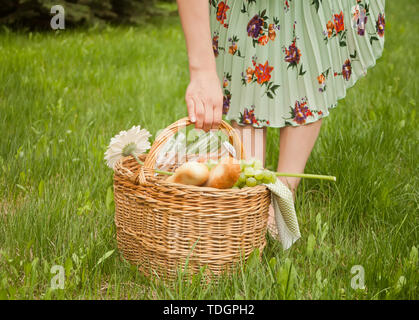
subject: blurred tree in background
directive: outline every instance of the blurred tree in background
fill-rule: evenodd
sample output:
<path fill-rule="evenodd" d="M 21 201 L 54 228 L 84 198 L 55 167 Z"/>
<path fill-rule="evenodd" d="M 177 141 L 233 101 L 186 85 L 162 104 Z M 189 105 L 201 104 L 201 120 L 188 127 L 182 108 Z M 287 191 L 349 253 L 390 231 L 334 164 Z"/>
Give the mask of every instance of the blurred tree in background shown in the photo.
<path fill-rule="evenodd" d="M 157 2 L 175 2 L 175 0 L 82 0 L 0 0 L 0 25 L 4 25 L 15 28 L 22 27 L 33 29 L 43 29 L 50 28 L 51 8 L 55 5 L 62 5 L 65 10 L 65 20 L 66 26 L 74 26 L 100 24 L 106 22 L 114 23 L 135 24 L 141 23 L 144 18 L 158 14 L 164 14 L 163 10 L 156 6 Z"/>

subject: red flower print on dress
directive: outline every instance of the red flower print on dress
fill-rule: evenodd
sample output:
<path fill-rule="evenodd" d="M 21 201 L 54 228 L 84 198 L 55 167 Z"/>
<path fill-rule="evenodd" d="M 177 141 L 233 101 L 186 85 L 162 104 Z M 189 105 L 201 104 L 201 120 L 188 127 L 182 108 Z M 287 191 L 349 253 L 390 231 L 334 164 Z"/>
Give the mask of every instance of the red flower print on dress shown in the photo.
<path fill-rule="evenodd" d="M 348 81 L 350 79 L 352 71 L 351 63 L 350 59 L 347 59 L 343 65 L 342 68 L 342 74 L 345 80 Z"/>
<path fill-rule="evenodd" d="M 254 70 L 250 67 L 248 67 L 246 71 L 246 79 L 247 83 L 250 83 L 252 81 L 254 73 Z"/>
<path fill-rule="evenodd" d="M 338 33 L 345 30 L 344 21 L 344 16 L 342 11 L 341 10 L 340 14 L 336 14 L 334 15 L 334 19 L 335 29 L 337 33 Z"/>
<path fill-rule="evenodd" d="M 223 88 L 226 88 L 229 84 L 228 80 L 229 79 L 225 78 L 223 80 Z"/>
<path fill-rule="evenodd" d="M 303 76 L 306 72 L 307 71 L 303 71 L 303 64 L 299 68 L 298 66 L 300 62 L 302 55 L 301 50 L 297 47 L 296 43 L 297 39 L 296 34 L 296 22 L 294 22 L 293 29 L 293 41 L 291 45 L 287 48 L 285 45 L 283 48 L 283 52 L 285 53 L 285 57 L 284 59 L 288 64 L 288 65 L 287 69 L 292 68 L 297 68 L 297 76 Z"/>
<path fill-rule="evenodd" d="M 334 33 L 335 30 L 335 26 L 333 22 L 332 21 L 328 21 L 328 23 L 326 25 L 327 34 L 328 38 L 331 38 Z"/>
<path fill-rule="evenodd" d="M 339 38 L 339 44 L 341 47 L 345 47 L 347 45 L 346 41 L 347 31 L 345 28 L 344 19 L 344 15 L 342 11 L 338 14 L 334 14 L 333 18 L 326 23 L 326 30 L 322 32 L 324 36 L 324 40 L 327 44 L 330 39 L 335 37 L 338 36 Z"/>
<path fill-rule="evenodd" d="M 256 82 L 262 86 L 266 86 L 266 90 L 264 94 L 267 94 L 268 98 L 273 99 L 276 91 L 281 85 L 274 84 L 273 81 L 270 81 L 272 76 L 271 73 L 274 67 L 269 65 L 268 61 L 265 62 L 265 64 L 258 63 L 256 62 L 257 58 L 255 55 L 252 59 L 252 63 L 254 67 L 254 69 L 250 67 L 246 68 L 246 72 L 242 72 L 242 84 L 246 86 L 247 85 Z"/>
<path fill-rule="evenodd" d="M 228 112 L 230 107 L 231 98 L 231 94 L 227 94 L 223 96 L 223 113 L 225 116 Z"/>
<path fill-rule="evenodd" d="M 288 0 L 285 0 L 284 5 L 284 11 L 287 12 L 290 10 L 290 5 Z"/>
<path fill-rule="evenodd" d="M 268 65 L 268 61 L 266 61 L 264 65 L 260 64 L 259 65 L 255 67 L 255 71 L 254 73 L 257 78 L 257 82 L 260 84 L 262 84 L 269 81 L 271 78 L 271 73 L 274 68 L 274 67 Z"/>
<path fill-rule="evenodd" d="M 276 37 L 275 26 L 274 24 L 269 24 L 268 29 L 268 35 L 270 40 L 273 41 L 274 41 Z"/>
<path fill-rule="evenodd" d="M 328 69 L 321 73 L 317 78 L 319 85 L 320 85 L 319 92 L 325 92 L 326 90 L 326 80 L 328 79 L 329 73 L 331 68 L 328 68 Z"/>
<path fill-rule="evenodd" d="M 257 44 L 262 46 L 266 45 L 270 41 L 274 41 L 276 37 L 276 31 L 280 31 L 279 18 L 275 17 L 272 18 L 273 23 L 267 23 L 270 19 L 266 14 L 266 9 L 257 14 L 248 22 L 247 29 L 248 36 L 252 38 L 253 47 L 256 47 Z"/>
<path fill-rule="evenodd" d="M 312 116 L 312 120 L 316 120 L 316 118 L 320 118 L 315 115 L 322 116 L 323 112 L 319 110 L 314 110 L 308 107 L 308 101 L 307 97 L 305 97 L 301 99 L 295 102 L 294 107 L 290 106 L 290 118 L 286 119 L 285 120 L 285 124 L 288 125 L 294 125 L 296 124 L 301 125 L 306 124 L 308 118 Z"/>
<path fill-rule="evenodd" d="M 296 101 L 294 111 L 294 121 L 295 121 L 299 124 L 304 124 L 306 121 L 307 117 L 311 116 L 313 115 L 307 105 L 307 101 L 303 100 L 300 102 L 301 101 Z"/>
<path fill-rule="evenodd" d="M 239 57 L 244 58 L 242 55 L 238 46 L 239 38 L 235 35 L 229 38 L 228 39 L 229 45 L 228 49 L 228 53 L 234 56 L 235 55 Z"/>
<path fill-rule="evenodd" d="M 226 27 L 227 25 L 224 24 L 224 22 L 227 17 L 227 11 L 231 8 L 223 1 L 218 4 L 216 18 L 220 23 Z"/>
<path fill-rule="evenodd" d="M 384 15 L 380 13 L 378 17 L 378 19 L 376 23 L 376 28 L 377 32 L 380 37 L 383 37 L 385 32 L 385 17 Z"/>
<path fill-rule="evenodd" d="M 263 31 L 262 29 L 264 22 L 263 18 L 261 18 L 257 13 L 249 22 L 247 26 L 247 30 L 248 36 L 254 38 L 254 39 L 259 37 L 260 33 L 264 32 Z"/>
<path fill-rule="evenodd" d="M 255 115 L 255 107 L 253 104 L 250 108 L 250 111 L 248 108 L 244 108 L 243 113 L 240 113 L 240 123 L 243 124 L 250 124 L 256 127 L 261 127 L 262 125 L 260 124 L 268 124 L 269 126 L 270 122 L 269 121 L 261 119 L 258 119 Z"/>
<path fill-rule="evenodd" d="M 254 108 L 253 108 L 250 110 L 247 109 L 249 108 L 245 108 L 242 117 L 242 121 L 240 121 L 244 124 L 258 124 L 257 120 L 254 113 Z"/>
<path fill-rule="evenodd" d="M 325 86 L 325 81 L 326 79 L 324 75 L 322 74 L 321 74 L 317 77 L 318 83 L 319 83 L 321 87 L 319 89 L 320 92 L 324 92 L 325 90 L 326 84 Z"/>
<path fill-rule="evenodd" d="M 342 75 L 345 80 L 348 81 L 349 81 L 350 78 L 352 73 L 352 64 L 350 59 L 347 59 L 344 63 L 342 67 L 342 71 L 340 72 L 334 72 L 334 76 Z M 352 58 L 356 58 L 356 50 L 355 53 L 350 55 Z M 356 61 L 358 61 L 357 59 Z"/>
<path fill-rule="evenodd" d="M 315 114 L 322 115 L 322 112 L 320 111 L 311 110 L 308 106 L 308 102 L 306 97 L 303 98 L 295 102 L 294 107 L 290 107 L 290 113 L 291 117 L 285 120 L 289 120 L 293 122 L 286 121 L 286 124 L 289 125 L 295 124 L 302 125 L 306 123 L 308 117 L 315 117 L 314 113 Z"/>
<path fill-rule="evenodd" d="M 296 40 L 294 39 L 293 43 L 287 48 L 285 48 L 285 52 L 286 56 L 285 57 L 285 61 L 288 62 L 288 63 L 296 66 L 300 61 L 301 55 L 301 51 L 296 46 Z"/>
<path fill-rule="evenodd" d="M 233 43 L 229 48 L 229 52 L 232 56 L 233 55 L 236 53 L 238 46 L 237 48 L 237 43 Z"/>
<path fill-rule="evenodd" d="M 228 112 L 230 107 L 231 97 L 232 97 L 231 93 L 228 88 L 230 83 L 231 83 L 232 77 L 230 73 L 224 73 L 223 84 L 223 113 L 225 116 Z"/>
<path fill-rule="evenodd" d="M 352 27 L 357 30 L 358 35 L 364 36 L 365 34 L 366 24 L 368 20 L 368 12 L 366 8 L 361 4 L 356 4 L 352 9 L 352 20 L 353 24 Z"/>
<path fill-rule="evenodd" d="M 269 39 L 267 35 L 265 35 L 261 36 L 258 40 L 259 44 L 264 45 L 268 43 Z"/>
<path fill-rule="evenodd" d="M 216 56 L 217 58 L 219 54 L 219 50 L 218 41 L 219 37 L 218 34 L 214 34 L 213 38 L 212 39 L 212 45 L 215 58 Z"/>

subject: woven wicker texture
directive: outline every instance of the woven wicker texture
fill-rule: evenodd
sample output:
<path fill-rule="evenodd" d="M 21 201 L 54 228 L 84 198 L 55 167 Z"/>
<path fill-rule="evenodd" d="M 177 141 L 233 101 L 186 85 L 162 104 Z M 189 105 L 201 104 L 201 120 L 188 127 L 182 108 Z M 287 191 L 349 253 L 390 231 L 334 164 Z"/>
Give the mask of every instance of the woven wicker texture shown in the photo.
<path fill-rule="evenodd" d="M 227 271 L 243 258 L 247 258 L 254 249 L 259 248 L 261 253 L 266 243 L 265 238 L 270 200 L 270 191 L 262 185 L 251 188 L 237 189 L 218 189 L 177 184 L 166 182 L 163 177 L 154 175 L 153 171 L 157 155 L 167 140 L 181 128 L 191 123 L 185 117 L 166 128 L 156 139 L 148 155 L 141 155 L 140 160 L 144 161 L 144 166 L 140 166 L 132 157 L 125 157 L 116 164 L 114 177 L 115 217 L 118 246 L 125 259 L 138 266 L 140 271 L 147 275 L 156 274 L 162 278 L 174 279 L 179 269 L 183 269 L 187 261 L 187 269 L 183 271 L 187 274 L 195 274 L 202 266 L 207 265 L 207 274 L 211 277 Z M 224 121 L 220 127 L 229 137 L 238 155 L 243 156 L 242 145 L 236 132 Z"/>

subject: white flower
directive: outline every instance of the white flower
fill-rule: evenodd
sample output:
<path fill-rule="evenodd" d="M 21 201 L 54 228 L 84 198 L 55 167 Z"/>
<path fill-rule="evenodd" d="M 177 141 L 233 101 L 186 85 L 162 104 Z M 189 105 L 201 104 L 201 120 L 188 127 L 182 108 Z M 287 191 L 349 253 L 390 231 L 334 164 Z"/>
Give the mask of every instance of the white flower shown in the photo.
<path fill-rule="evenodd" d="M 113 169 L 115 164 L 119 159 L 132 153 L 137 156 L 146 152 L 150 147 L 149 137 L 152 135 L 145 129 L 143 129 L 139 126 L 134 126 L 127 131 L 122 131 L 117 135 L 111 139 L 110 143 L 106 152 L 105 153 L 105 159 L 109 167 Z"/>

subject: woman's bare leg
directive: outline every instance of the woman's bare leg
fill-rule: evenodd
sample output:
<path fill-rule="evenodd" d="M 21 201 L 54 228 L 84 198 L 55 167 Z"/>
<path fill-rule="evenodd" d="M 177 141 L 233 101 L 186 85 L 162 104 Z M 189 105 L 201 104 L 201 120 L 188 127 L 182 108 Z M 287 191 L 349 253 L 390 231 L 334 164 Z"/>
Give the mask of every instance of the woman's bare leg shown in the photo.
<path fill-rule="evenodd" d="M 255 158 L 260 160 L 265 166 L 266 152 L 266 128 L 255 128 L 251 125 L 238 125 L 236 121 L 232 121 L 232 125 L 234 129 L 238 132 L 241 138 L 243 145 L 244 152 L 246 159 Z"/>
<path fill-rule="evenodd" d="M 279 172 L 296 173 L 304 173 L 305 166 L 319 134 L 322 122 L 320 120 L 310 124 L 296 127 L 284 127 L 280 129 L 280 150 L 277 171 Z M 300 182 L 300 178 L 290 177 L 280 177 L 281 181 L 285 183 L 294 194 Z"/>
<path fill-rule="evenodd" d="M 280 150 L 277 171 L 279 172 L 294 173 L 304 173 L 305 166 L 319 134 L 321 126 L 321 120 L 307 125 L 296 127 L 284 127 L 280 129 Z M 278 177 L 282 182 L 290 188 L 294 196 L 300 181 L 300 178 L 288 177 Z M 277 231 L 273 208 L 271 205 L 269 212 L 268 228 L 271 234 L 276 238 Z"/>
<path fill-rule="evenodd" d="M 307 125 L 296 127 L 284 127 L 280 129 L 280 150 L 277 171 L 291 173 L 303 173 L 308 159 L 316 141 L 321 127 L 321 120 Z M 252 158 L 256 158 L 262 161 L 265 167 L 266 151 L 266 128 L 260 129 L 256 129 L 250 125 L 242 126 L 233 121 L 232 125 L 238 132 L 242 140 L 244 151 L 247 159 Z M 294 195 L 301 178 L 287 177 L 279 177 L 280 180 L 290 188 Z M 274 216 L 274 211 L 272 206 L 270 206 L 269 213 L 268 228 L 274 237 L 277 235 L 277 231 Z"/>

